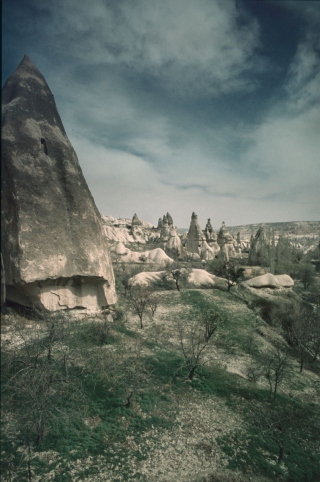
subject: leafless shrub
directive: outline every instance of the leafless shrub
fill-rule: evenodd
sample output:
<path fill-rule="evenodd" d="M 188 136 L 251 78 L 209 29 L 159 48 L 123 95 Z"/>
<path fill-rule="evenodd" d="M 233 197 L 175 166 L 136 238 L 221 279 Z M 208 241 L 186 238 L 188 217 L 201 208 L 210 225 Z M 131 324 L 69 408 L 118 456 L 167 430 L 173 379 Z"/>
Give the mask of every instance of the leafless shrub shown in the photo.
<path fill-rule="evenodd" d="M 219 315 L 212 310 L 208 309 L 203 311 L 195 311 L 193 314 L 196 319 L 189 323 L 180 319 L 177 322 L 177 327 L 179 338 L 181 351 L 188 370 L 188 378 L 192 381 L 196 370 L 199 366 L 203 365 L 207 362 L 206 354 L 210 341 L 215 333 L 221 320 Z"/>
<path fill-rule="evenodd" d="M 143 329 L 143 317 L 146 311 L 152 306 L 154 310 L 156 309 L 154 291 L 152 287 L 146 286 L 137 285 L 135 286 L 131 286 L 129 292 L 129 301 L 134 311 L 138 315 L 140 322 L 140 328 Z"/>

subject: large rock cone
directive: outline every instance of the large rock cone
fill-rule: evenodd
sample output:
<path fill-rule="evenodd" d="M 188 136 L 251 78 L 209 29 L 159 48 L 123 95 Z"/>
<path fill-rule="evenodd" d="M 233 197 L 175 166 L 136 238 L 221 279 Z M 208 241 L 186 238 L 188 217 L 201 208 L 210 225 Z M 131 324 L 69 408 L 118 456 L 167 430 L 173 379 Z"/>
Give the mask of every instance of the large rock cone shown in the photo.
<path fill-rule="evenodd" d="M 44 78 L 29 58 L 25 56 L 18 68 L 6 82 L 3 89 L 2 172 L 2 247 L 7 289 L 7 299 L 29 306 L 34 305 L 51 310 L 80 307 L 96 309 L 116 302 L 113 271 L 106 238 L 102 227 L 101 218 L 80 168 L 76 154 L 65 132 L 51 92 Z"/>

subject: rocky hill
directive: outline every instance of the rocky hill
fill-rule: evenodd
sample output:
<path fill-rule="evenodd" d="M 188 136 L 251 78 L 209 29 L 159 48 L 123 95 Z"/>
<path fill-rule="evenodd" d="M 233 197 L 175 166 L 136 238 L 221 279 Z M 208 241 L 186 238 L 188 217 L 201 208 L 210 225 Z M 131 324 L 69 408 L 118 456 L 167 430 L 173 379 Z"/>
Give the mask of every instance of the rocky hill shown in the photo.
<path fill-rule="evenodd" d="M 313 237 L 319 236 L 320 232 L 320 221 L 296 221 L 292 222 L 263 223 L 266 229 L 274 230 L 276 236 L 280 235 L 293 236 L 304 236 Z M 239 232 L 242 237 L 249 237 L 257 232 L 260 225 L 259 223 L 255 224 L 249 224 L 245 225 L 233 226 L 228 227 L 228 229 L 234 236 Z"/>

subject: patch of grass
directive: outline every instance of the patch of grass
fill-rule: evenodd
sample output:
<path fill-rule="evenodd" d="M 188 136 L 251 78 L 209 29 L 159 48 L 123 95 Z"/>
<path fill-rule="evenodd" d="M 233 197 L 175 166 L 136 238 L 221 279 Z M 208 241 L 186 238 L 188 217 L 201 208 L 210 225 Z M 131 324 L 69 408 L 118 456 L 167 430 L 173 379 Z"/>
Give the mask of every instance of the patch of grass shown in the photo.
<path fill-rule="evenodd" d="M 113 326 L 114 330 L 127 336 L 131 338 L 139 338 L 140 336 L 138 333 L 132 330 L 128 329 L 125 325 L 119 324 L 114 324 Z"/>

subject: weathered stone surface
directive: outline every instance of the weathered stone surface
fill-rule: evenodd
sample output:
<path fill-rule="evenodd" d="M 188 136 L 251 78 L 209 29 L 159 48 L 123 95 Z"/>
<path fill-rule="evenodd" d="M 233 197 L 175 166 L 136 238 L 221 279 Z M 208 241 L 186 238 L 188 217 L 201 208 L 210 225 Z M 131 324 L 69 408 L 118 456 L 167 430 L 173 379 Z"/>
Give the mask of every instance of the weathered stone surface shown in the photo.
<path fill-rule="evenodd" d="M 177 229 L 172 226 L 168 229 L 170 229 L 169 233 L 169 237 L 166 244 L 165 248 L 166 252 L 170 254 L 172 256 L 176 257 L 180 256 L 180 255 L 182 251 L 182 246 L 180 238 Z"/>
<path fill-rule="evenodd" d="M 192 269 L 191 273 L 189 274 L 188 278 L 185 282 L 187 288 L 192 289 L 198 289 L 215 288 L 225 290 L 227 289 L 227 282 L 225 279 L 219 278 L 211 274 L 204 270 L 200 269 Z M 135 286 L 139 285 L 142 286 L 153 286 L 162 281 L 165 281 L 169 288 L 174 289 L 176 288 L 172 279 L 167 278 L 167 274 L 166 271 L 160 271 L 156 272 L 142 272 L 130 278 L 129 283 L 130 285 Z"/>
<path fill-rule="evenodd" d="M 186 247 L 188 252 L 195 253 L 200 255 L 203 241 L 205 241 L 205 237 L 201 230 L 200 226 L 198 222 L 198 218 L 196 214 L 193 212 L 192 214 L 191 221 L 189 229 L 188 234 L 187 246 Z"/>
<path fill-rule="evenodd" d="M 258 230 L 254 238 L 251 238 L 250 244 L 250 248 L 248 260 L 249 264 L 255 264 L 268 265 L 269 263 L 270 246 L 267 237 L 265 229 L 263 225 L 261 225 Z"/>
<path fill-rule="evenodd" d="M 93 309 L 116 302 L 113 271 L 100 214 L 97 209 L 81 170 L 76 154 L 66 134 L 50 90 L 44 78 L 26 55 L 22 62 L 5 84 L 3 90 L 2 161 L 2 245 L 8 299 L 30 305 L 34 304 L 50 310 L 80 306 Z"/>
<path fill-rule="evenodd" d="M 281 288 L 291 288 L 294 284 L 292 278 L 288 275 L 278 275 L 276 276 L 270 273 L 266 273 L 266 274 L 253 278 L 242 283 L 250 287 L 259 289 L 264 288 L 274 288 L 272 289 Z"/>
<path fill-rule="evenodd" d="M 220 247 L 220 252 L 219 250 L 218 256 L 224 259 L 225 261 L 229 261 L 230 257 L 235 257 L 235 250 L 233 242 L 233 236 L 229 233 L 227 229 L 226 230 L 225 222 L 223 222 L 218 234 L 217 241 L 217 242 Z"/>
<path fill-rule="evenodd" d="M 135 213 L 132 219 L 132 226 L 141 226 L 142 224 L 142 223 L 138 217 L 136 213 Z"/>
<path fill-rule="evenodd" d="M 292 278 L 288 275 L 286 274 L 282 274 L 284 275 L 277 275 L 275 276 L 278 282 L 280 287 L 286 288 L 290 288 L 294 286 L 294 282 Z"/>

